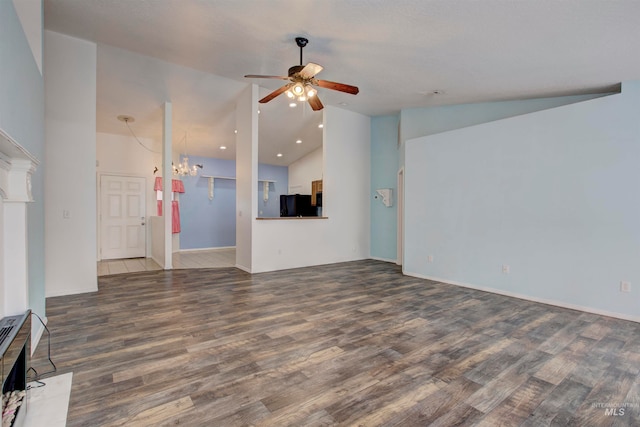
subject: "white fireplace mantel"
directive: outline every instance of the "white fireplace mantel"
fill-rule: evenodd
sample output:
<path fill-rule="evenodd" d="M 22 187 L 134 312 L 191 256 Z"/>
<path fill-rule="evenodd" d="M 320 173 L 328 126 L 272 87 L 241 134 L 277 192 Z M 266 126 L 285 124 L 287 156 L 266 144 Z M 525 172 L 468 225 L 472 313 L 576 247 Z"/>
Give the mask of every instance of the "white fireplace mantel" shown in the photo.
<path fill-rule="evenodd" d="M 28 307 L 28 264 L 27 241 L 27 203 L 33 201 L 31 191 L 31 177 L 39 163 L 31 154 L 0 128 L 0 195 L 1 199 L 0 208 L 0 261 L 0 311 L 0 317 L 24 313 Z"/>

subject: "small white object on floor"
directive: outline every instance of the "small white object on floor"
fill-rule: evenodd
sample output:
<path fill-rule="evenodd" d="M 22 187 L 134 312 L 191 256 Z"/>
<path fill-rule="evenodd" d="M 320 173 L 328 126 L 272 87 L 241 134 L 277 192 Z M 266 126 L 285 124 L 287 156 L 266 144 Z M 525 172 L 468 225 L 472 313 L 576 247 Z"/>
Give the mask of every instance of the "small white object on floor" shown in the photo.
<path fill-rule="evenodd" d="M 34 382 L 27 384 L 32 387 L 28 393 L 27 414 L 25 420 L 24 427 L 66 427 L 66 422 L 69 402 L 72 382 L 72 372 L 60 375 L 46 378 L 41 381 L 47 385 L 38 388 L 38 383 Z"/>

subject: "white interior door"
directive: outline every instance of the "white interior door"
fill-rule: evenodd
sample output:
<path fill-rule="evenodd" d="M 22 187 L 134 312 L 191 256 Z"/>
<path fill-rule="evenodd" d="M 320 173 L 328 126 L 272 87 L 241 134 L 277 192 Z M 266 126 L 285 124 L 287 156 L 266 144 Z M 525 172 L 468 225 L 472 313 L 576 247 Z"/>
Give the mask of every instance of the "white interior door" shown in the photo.
<path fill-rule="evenodd" d="M 134 177 L 107 175 L 102 175 L 100 184 L 101 192 L 100 226 L 101 230 L 101 259 L 110 259 L 146 257 L 146 216 L 144 191 L 145 193 L 145 177 Z"/>

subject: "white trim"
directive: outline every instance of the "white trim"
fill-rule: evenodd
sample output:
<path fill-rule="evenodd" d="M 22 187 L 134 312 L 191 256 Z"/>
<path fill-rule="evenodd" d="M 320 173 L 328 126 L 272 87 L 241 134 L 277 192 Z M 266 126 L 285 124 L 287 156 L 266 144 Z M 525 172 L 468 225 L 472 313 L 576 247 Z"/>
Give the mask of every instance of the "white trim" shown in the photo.
<path fill-rule="evenodd" d="M 378 257 L 372 256 L 368 257 L 373 260 L 374 260 L 391 263 L 395 264 L 397 263 L 396 261 L 398 260 L 394 259 L 390 259 Z"/>
<path fill-rule="evenodd" d="M 12 158 L 18 158 L 22 159 L 29 160 L 37 166 L 39 163 L 38 159 L 35 157 L 27 150 L 23 147 L 1 128 L 0 129 L 0 152 L 4 153 L 8 156 Z"/>
<path fill-rule="evenodd" d="M 46 298 L 71 295 L 89 293 L 98 291 L 98 287 L 96 286 L 91 288 L 80 288 L 82 289 L 74 288 L 68 288 L 58 289 L 54 292 L 46 292 Z"/>
<path fill-rule="evenodd" d="M 31 355 L 32 357 L 36 350 L 45 329 L 44 325 L 38 321 L 37 324 L 32 321 L 31 346 Z M 49 318 L 45 317 L 42 319 L 46 326 L 48 323 L 48 319 Z M 34 332 L 34 326 L 38 329 Z M 31 315 L 33 321 L 33 311 Z"/>
<path fill-rule="evenodd" d="M 235 268 L 239 269 L 248 273 L 252 274 L 252 271 L 248 268 L 244 266 L 237 264 L 235 264 Z"/>
<path fill-rule="evenodd" d="M 397 211 L 396 216 L 397 220 L 396 231 L 396 242 L 397 246 L 396 251 L 397 257 L 395 262 L 403 267 L 404 272 L 404 242 L 405 238 L 404 233 L 404 219 L 405 197 L 405 174 L 404 165 L 397 171 L 397 190 L 396 199 Z"/>
<path fill-rule="evenodd" d="M 539 303 L 595 314 L 610 317 L 636 322 L 640 323 L 640 316 L 634 316 L 587 307 L 544 298 L 539 298 L 517 293 L 497 289 L 493 288 L 480 286 L 423 275 L 415 273 L 404 272 L 405 275 L 418 278 L 459 286 L 472 289 L 501 295 Z"/>
<path fill-rule="evenodd" d="M 230 249 L 234 249 L 237 247 L 233 246 L 229 246 L 225 247 L 217 247 L 201 248 L 185 249 L 181 249 L 177 252 L 182 253 L 196 252 L 207 251 L 226 250 Z"/>

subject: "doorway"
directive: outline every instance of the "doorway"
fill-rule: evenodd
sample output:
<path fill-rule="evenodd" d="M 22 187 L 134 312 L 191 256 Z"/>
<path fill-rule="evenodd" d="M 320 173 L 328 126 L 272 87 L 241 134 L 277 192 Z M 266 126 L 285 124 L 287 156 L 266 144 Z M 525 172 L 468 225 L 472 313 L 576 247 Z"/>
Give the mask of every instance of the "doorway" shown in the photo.
<path fill-rule="evenodd" d="M 117 259 L 146 257 L 146 208 L 145 197 L 146 179 L 142 177 L 111 175 L 100 175 L 100 209 L 99 213 L 100 247 L 100 259 Z"/>

